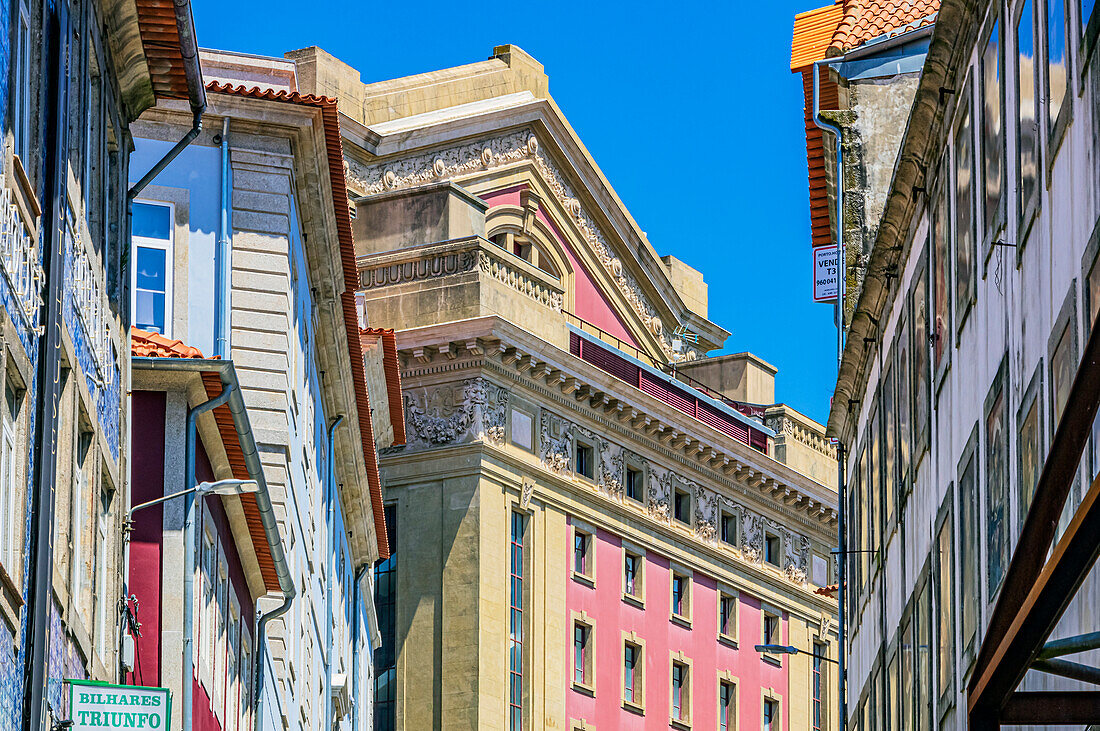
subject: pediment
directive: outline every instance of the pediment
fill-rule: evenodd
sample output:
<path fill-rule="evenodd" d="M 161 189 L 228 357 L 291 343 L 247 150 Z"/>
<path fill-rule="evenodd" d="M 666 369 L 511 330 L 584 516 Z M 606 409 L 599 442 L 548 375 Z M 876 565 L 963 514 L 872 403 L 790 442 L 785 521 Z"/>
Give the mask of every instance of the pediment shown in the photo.
<path fill-rule="evenodd" d="M 603 299 L 639 349 L 662 361 L 697 357 L 722 344 L 728 333 L 690 310 L 673 287 L 663 262 L 631 217 L 552 101 L 515 97 L 510 104 L 479 105 L 475 108 L 428 115 L 421 125 L 399 120 L 367 129 L 368 134 L 348 135 L 360 148 L 346 151 L 348 185 L 352 193 L 364 198 L 449 180 L 491 201 L 498 192 L 524 187 L 539 194 L 543 225 L 560 233 Z M 699 335 L 698 348 L 676 335 L 681 328 Z M 674 349 L 674 340 L 681 340 L 682 350 Z"/>

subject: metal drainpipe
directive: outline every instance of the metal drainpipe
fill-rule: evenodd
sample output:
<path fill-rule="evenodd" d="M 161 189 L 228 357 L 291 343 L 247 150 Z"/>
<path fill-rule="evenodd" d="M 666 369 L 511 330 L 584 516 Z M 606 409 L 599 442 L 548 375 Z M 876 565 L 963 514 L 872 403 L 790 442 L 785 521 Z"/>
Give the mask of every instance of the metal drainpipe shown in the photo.
<path fill-rule="evenodd" d="M 182 699 L 183 703 L 183 731 L 192 731 L 193 714 L 194 650 L 193 644 L 194 624 L 195 525 L 196 498 L 193 493 L 185 496 L 184 545 L 183 655 Z M 195 468 L 197 434 L 196 423 L 199 416 L 227 402 L 235 387 L 231 384 L 224 384 L 220 395 L 189 410 L 186 425 L 185 490 L 196 485 Z"/>
<path fill-rule="evenodd" d="M 221 156 L 221 198 L 220 227 L 216 253 L 215 278 L 215 327 L 216 331 L 215 354 L 224 359 L 230 358 L 229 328 L 230 324 L 230 301 L 231 251 L 229 235 L 229 210 L 230 192 L 228 136 L 229 132 L 230 119 L 227 115 L 222 121 L 222 128 L 220 144 Z"/>
<path fill-rule="evenodd" d="M 838 291 L 836 310 L 838 379 L 844 348 L 844 311 L 846 288 L 846 270 L 844 240 L 843 165 L 842 130 L 837 126 L 820 118 L 820 75 L 824 67 L 844 61 L 844 55 L 816 61 L 813 65 L 813 122 L 817 127 L 834 135 L 836 148 L 836 219 L 837 241 Z M 846 638 L 845 591 L 847 552 L 845 529 L 846 492 L 845 477 L 844 450 L 842 442 L 838 439 L 837 445 L 838 479 L 838 555 L 840 559 L 838 563 L 838 701 L 840 716 L 840 727 L 842 731 L 847 728 L 846 675 Z"/>
<path fill-rule="evenodd" d="M 335 499 L 333 463 L 334 465 L 333 443 L 334 431 L 342 423 L 344 416 L 339 414 L 328 427 L 326 437 L 327 448 L 326 485 L 328 544 L 326 594 L 326 657 L 325 704 L 326 729 L 332 729 L 332 707 L 331 698 L 334 643 L 333 630 L 333 585 L 335 581 L 335 553 L 336 549 L 334 503 Z"/>
<path fill-rule="evenodd" d="M 359 719 L 361 711 L 360 696 L 360 673 L 359 668 L 360 646 L 360 614 L 359 609 L 362 578 L 370 567 L 370 563 L 363 563 L 355 570 L 354 589 L 354 600 L 353 604 L 354 620 L 352 642 L 352 682 L 353 686 L 352 693 L 352 731 L 359 731 Z"/>

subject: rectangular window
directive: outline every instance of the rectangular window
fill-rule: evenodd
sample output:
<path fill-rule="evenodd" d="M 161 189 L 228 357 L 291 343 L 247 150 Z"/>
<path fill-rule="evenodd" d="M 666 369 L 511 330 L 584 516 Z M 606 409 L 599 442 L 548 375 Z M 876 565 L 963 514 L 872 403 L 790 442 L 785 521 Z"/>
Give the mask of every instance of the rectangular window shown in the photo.
<path fill-rule="evenodd" d="M 1069 392 L 1077 367 L 1074 344 L 1073 334 L 1067 322 L 1060 334 L 1056 345 L 1051 356 L 1051 386 L 1052 398 L 1051 402 L 1052 416 L 1052 423 L 1055 429 L 1060 422 L 1068 399 Z"/>
<path fill-rule="evenodd" d="M 884 529 L 895 521 L 897 498 L 896 463 L 896 420 L 895 397 L 895 380 L 893 368 L 887 365 L 881 388 L 882 450 L 881 490 L 883 497 Z M 885 364 L 891 364 L 894 356 L 890 353 L 885 360 Z"/>
<path fill-rule="evenodd" d="M 689 695 L 689 668 L 685 663 L 673 662 L 672 667 L 672 719 L 680 721 L 687 721 L 689 717 L 690 700 Z"/>
<path fill-rule="evenodd" d="M 781 543 L 781 538 L 775 533 L 766 532 L 764 542 L 764 561 L 776 567 L 780 566 L 782 552 Z"/>
<path fill-rule="evenodd" d="M 589 576 L 588 555 L 591 538 L 588 534 L 578 529 L 574 529 L 573 566 L 574 573 L 584 576 Z"/>
<path fill-rule="evenodd" d="M 376 731 L 396 731 L 396 632 L 398 533 L 396 505 L 391 504 L 384 507 L 385 522 L 390 551 L 390 558 L 377 560 L 374 567 L 374 596 L 381 642 L 373 652 L 374 676 L 374 727 Z M 509 731 L 517 731 L 517 727 L 512 727 Z"/>
<path fill-rule="evenodd" d="M 98 515 L 98 497 L 96 493 L 94 473 L 96 460 L 93 447 L 94 437 L 92 432 L 81 429 L 77 437 L 74 457 L 72 502 L 74 510 L 74 523 L 72 527 L 72 564 L 74 573 L 73 594 L 78 613 L 85 623 L 85 627 L 90 628 L 94 598 L 93 586 L 96 571 L 95 538 L 94 528 Z M 77 419 L 82 422 L 87 418 L 83 415 Z"/>
<path fill-rule="evenodd" d="M 732 594 L 724 592 L 719 592 L 719 635 L 724 638 L 731 639 L 735 639 L 737 635 L 737 597 Z"/>
<path fill-rule="evenodd" d="M 112 646 L 114 631 L 113 613 L 116 609 L 115 602 L 111 600 L 112 591 L 108 587 L 107 582 L 111 572 L 109 567 L 114 546 L 111 540 L 112 531 L 112 517 L 111 510 L 114 492 L 107 483 L 106 472 L 104 470 L 99 497 L 98 516 L 96 522 L 96 563 L 97 569 L 93 580 L 95 589 L 95 623 L 94 632 L 96 651 L 101 661 L 106 665 L 108 648 Z"/>
<path fill-rule="evenodd" d="M 509 731 L 522 731 L 523 725 L 523 628 L 524 564 L 524 539 L 526 524 L 526 515 L 513 511 L 511 522 L 510 549 L 509 684 Z"/>
<path fill-rule="evenodd" d="M 1036 193 L 1039 172 L 1038 83 L 1038 68 L 1036 63 L 1034 14 L 1031 0 L 1024 0 L 1015 28 L 1016 44 L 1017 146 L 1016 163 L 1018 199 L 1017 218 L 1023 224 L 1033 197 Z M 1023 246 L 1022 237 L 1018 242 L 1018 246 Z"/>
<path fill-rule="evenodd" d="M 932 278 L 933 320 L 932 324 L 933 350 L 933 365 L 938 383 L 949 363 L 952 339 L 950 320 L 951 286 L 950 255 L 950 223 L 948 158 L 946 154 L 940 167 L 943 172 L 933 197 L 932 220 Z"/>
<path fill-rule="evenodd" d="M 815 642 L 813 646 L 812 669 L 812 731 L 823 731 L 826 727 L 826 720 L 824 695 L 826 686 L 824 665 L 827 649 L 823 643 Z"/>
<path fill-rule="evenodd" d="M 738 522 L 736 514 L 722 510 L 720 514 L 720 540 L 724 543 L 733 546 L 738 545 Z"/>
<path fill-rule="evenodd" d="M 961 330 L 976 293 L 976 271 L 974 192 L 973 177 L 974 163 L 972 123 L 969 105 L 970 86 L 968 82 L 960 98 L 959 120 L 954 139 L 955 199 L 954 235 L 955 241 L 955 333 Z"/>
<path fill-rule="evenodd" d="M 575 448 L 575 469 L 576 473 L 588 479 L 594 479 L 594 451 L 591 445 L 578 441 Z"/>
<path fill-rule="evenodd" d="M 980 508 L 977 479 L 977 460 L 971 452 L 960 473 L 959 480 L 960 529 L 959 544 L 959 564 L 961 572 L 961 583 L 959 590 L 962 601 L 961 627 L 962 631 L 962 645 L 968 658 L 975 649 L 974 645 L 979 618 L 981 598 L 979 560 L 979 538 L 980 534 L 979 517 Z"/>
<path fill-rule="evenodd" d="M 764 731 L 779 731 L 779 705 L 777 701 L 769 699 L 765 699 L 763 703 L 763 727 Z"/>
<path fill-rule="evenodd" d="M 908 730 L 914 727 L 915 690 L 914 683 L 914 656 L 913 627 L 911 618 L 905 617 L 898 635 L 901 646 L 901 705 L 900 728 Z"/>
<path fill-rule="evenodd" d="M 908 321 L 904 308 L 897 327 L 897 336 L 894 348 L 897 354 L 895 366 L 897 395 L 897 419 L 898 441 L 897 449 L 898 477 L 898 507 L 899 513 L 904 506 L 907 498 L 910 481 L 908 479 L 911 440 L 910 397 L 910 351 Z"/>
<path fill-rule="evenodd" d="M 688 618 L 690 610 L 690 577 L 684 574 L 673 572 L 671 586 L 671 607 L 673 616 L 683 618 Z"/>
<path fill-rule="evenodd" d="M 1007 418 L 1003 385 L 1007 368 L 1007 360 L 1002 363 L 986 401 L 985 415 L 986 439 L 987 554 L 988 565 L 987 582 L 987 595 L 991 600 L 999 587 L 1008 563 L 1008 527 L 1009 493 Z"/>
<path fill-rule="evenodd" d="M 22 459 L 18 446 L 17 436 L 23 392 L 8 381 L 5 385 L 5 401 L 2 416 L 2 437 L 0 441 L 0 564 L 17 586 L 21 585 L 23 557 L 23 520 L 26 513 L 22 497 L 21 483 L 18 469 Z"/>
<path fill-rule="evenodd" d="M 910 295 L 911 327 L 913 341 L 911 350 L 913 371 L 911 381 L 914 401 L 913 412 L 914 446 L 912 460 L 914 465 L 918 465 L 927 446 L 930 418 L 930 361 L 928 331 L 929 333 L 927 249 L 918 256 L 919 263 L 913 281 Z"/>
<path fill-rule="evenodd" d="M 31 47 L 31 16 L 28 4 L 24 1 L 20 1 L 16 25 L 13 72 L 14 93 L 11 95 L 12 103 L 11 117 L 14 142 L 14 153 L 18 155 L 25 171 L 29 174 L 31 163 L 29 159 L 31 142 L 34 136 L 31 129 L 33 91 L 31 87 L 32 74 L 31 69 L 32 54 Z"/>
<path fill-rule="evenodd" d="M 1069 61 L 1066 40 L 1066 21 L 1064 0 L 1046 0 L 1046 30 L 1048 117 L 1048 131 L 1052 140 L 1061 133 L 1058 123 L 1069 86 Z M 1052 159 L 1057 149 L 1056 143 L 1049 146 L 1048 156 Z"/>
<path fill-rule="evenodd" d="M 918 711 L 919 716 L 917 728 L 921 731 L 930 731 L 933 727 L 932 719 L 933 711 L 932 699 L 934 682 L 932 677 L 933 653 L 936 648 L 932 645 L 931 626 L 931 585 L 925 580 L 916 598 L 916 607 L 918 615 L 917 630 L 918 685 L 917 689 Z M 923 574 L 927 577 L 927 571 Z"/>
<path fill-rule="evenodd" d="M 644 495 L 643 474 L 641 470 L 628 465 L 626 468 L 625 491 L 626 497 L 637 502 L 644 502 Z"/>
<path fill-rule="evenodd" d="M 983 231 L 987 241 L 991 239 L 1000 223 L 1001 199 L 1003 187 L 1002 179 L 1004 142 L 1002 109 L 1000 21 L 993 22 L 981 59 L 982 79 L 981 89 L 982 103 L 982 150 L 984 203 L 983 210 Z"/>
<path fill-rule="evenodd" d="M 765 611 L 763 614 L 763 644 L 773 645 L 777 645 L 781 643 L 780 625 L 781 626 L 779 615 Z"/>
<path fill-rule="evenodd" d="M 881 412 L 876 408 L 872 414 L 869 424 L 868 475 L 867 483 L 869 494 L 870 511 L 869 532 L 871 544 L 868 548 L 877 549 L 881 545 L 883 506 L 881 483 L 882 451 L 881 424 Z M 870 554 L 873 565 L 878 558 L 877 554 Z"/>
<path fill-rule="evenodd" d="M 731 731 L 736 728 L 736 712 L 735 685 L 731 682 L 723 680 L 719 682 L 719 727 L 720 731 Z"/>
<path fill-rule="evenodd" d="M 172 206 L 135 201 L 132 214 L 132 237 L 134 252 L 131 284 L 133 295 L 131 306 L 134 325 L 139 329 L 171 336 L 173 261 L 172 228 Z"/>
<path fill-rule="evenodd" d="M 690 515 L 690 502 L 691 504 L 690 494 L 684 490 L 676 489 L 674 492 L 674 517 L 676 521 L 686 524 L 690 524 L 691 520 Z"/>
<path fill-rule="evenodd" d="M 895 651 L 890 659 L 887 672 L 887 682 L 886 713 L 888 722 L 885 728 L 889 731 L 901 731 L 899 702 L 900 703 L 899 691 L 900 675 L 899 654 Z"/>
<path fill-rule="evenodd" d="M 955 622 L 954 599 L 954 573 L 953 562 L 954 554 L 952 492 L 949 486 L 943 511 L 940 517 L 935 540 L 936 554 L 935 568 L 936 590 L 936 608 L 938 620 L 937 689 L 941 707 L 945 707 L 950 701 L 949 697 L 954 688 L 954 640 Z"/>
<path fill-rule="evenodd" d="M 624 664 L 623 669 L 623 681 L 624 685 L 623 696 L 624 701 L 636 706 L 641 706 L 641 670 L 643 666 L 641 662 L 642 649 L 639 645 L 625 641 L 623 651 Z"/>
<path fill-rule="evenodd" d="M 573 633 L 573 683 L 585 686 L 589 685 L 590 675 L 590 656 L 589 645 L 591 633 L 591 629 L 588 625 L 575 621 Z"/>
<path fill-rule="evenodd" d="M 1038 392 L 1032 396 L 1031 400 L 1022 416 L 1018 417 L 1019 431 L 1019 440 L 1018 523 L 1021 526 L 1030 508 L 1031 501 L 1038 482 L 1042 466 L 1041 424 L 1040 417 L 1041 404 Z M 1096 438 L 1096 431 L 1094 427 L 1094 441 Z"/>
<path fill-rule="evenodd" d="M 623 590 L 625 594 L 638 599 L 642 598 L 642 588 L 644 559 L 639 555 L 625 550 L 624 555 L 624 585 Z"/>

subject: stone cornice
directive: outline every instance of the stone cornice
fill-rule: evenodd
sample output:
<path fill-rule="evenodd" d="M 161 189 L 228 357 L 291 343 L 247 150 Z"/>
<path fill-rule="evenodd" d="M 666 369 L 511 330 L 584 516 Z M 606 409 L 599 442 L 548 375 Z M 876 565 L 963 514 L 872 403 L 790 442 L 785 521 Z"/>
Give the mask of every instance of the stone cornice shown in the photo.
<path fill-rule="evenodd" d="M 435 380 L 444 372 L 453 381 L 453 372 L 469 368 L 486 368 L 517 381 L 546 398 L 583 414 L 608 429 L 698 473 L 701 478 L 750 496 L 790 519 L 830 534 L 837 520 L 836 493 L 805 476 L 628 385 L 500 319 L 492 317 L 398 333 L 398 346 L 404 357 L 403 381 L 410 383 L 420 379 Z M 442 346 L 447 355 L 438 355 Z"/>

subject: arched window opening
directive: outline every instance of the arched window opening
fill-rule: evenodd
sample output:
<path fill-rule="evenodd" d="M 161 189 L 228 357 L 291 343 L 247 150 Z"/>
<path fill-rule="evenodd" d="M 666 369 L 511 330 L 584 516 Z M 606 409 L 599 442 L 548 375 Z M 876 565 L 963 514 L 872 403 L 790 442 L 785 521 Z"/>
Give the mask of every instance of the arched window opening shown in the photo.
<path fill-rule="evenodd" d="M 516 255 L 554 277 L 560 279 L 561 274 L 551 257 L 543 250 L 542 246 L 531 240 L 521 233 L 507 230 L 490 235 L 490 241 L 496 245 Z"/>

